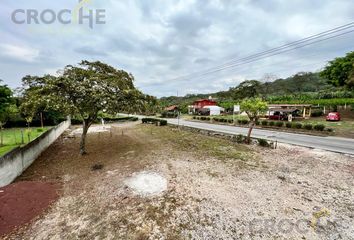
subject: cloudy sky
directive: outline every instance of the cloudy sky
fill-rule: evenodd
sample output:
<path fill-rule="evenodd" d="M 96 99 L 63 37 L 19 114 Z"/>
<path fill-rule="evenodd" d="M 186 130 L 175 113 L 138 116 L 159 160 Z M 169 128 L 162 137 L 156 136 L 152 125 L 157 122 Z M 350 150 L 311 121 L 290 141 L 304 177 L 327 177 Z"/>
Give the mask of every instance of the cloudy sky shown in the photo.
<path fill-rule="evenodd" d="M 354 32 L 340 37 L 251 63 L 206 75 L 190 74 L 204 71 L 234 59 L 240 58 L 343 25 L 354 21 L 354 0 L 295 0 L 291 1 L 277 0 L 185 0 L 157 1 L 135 0 L 91 0 L 84 4 L 86 10 L 105 9 L 105 24 L 95 24 L 92 29 L 86 24 L 80 25 L 75 22 L 65 25 L 56 22 L 52 24 L 15 24 L 11 19 L 11 14 L 17 9 L 36 9 L 39 13 L 47 8 L 59 13 L 60 9 L 75 9 L 78 5 L 78 1 L 66 0 L 57 1 L 43 0 L 0 0 L 0 79 L 13 88 L 21 86 L 21 77 L 28 75 L 55 74 L 57 70 L 68 64 L 75 64 L 84 59 L 91 60 L 99 60 L 130 72 L 134 75 L 137 87 L 145 92 L 159 97 L 180 94 L 213 92 L 227 89 L 246 79 L 262 79 L 268 74 L 285 77 L 300 71 L 313 71 L 321 69 L 328 60 L 354 50 Z M 25 19 L 25 15 L 18 14 L 17 19 Z"/>

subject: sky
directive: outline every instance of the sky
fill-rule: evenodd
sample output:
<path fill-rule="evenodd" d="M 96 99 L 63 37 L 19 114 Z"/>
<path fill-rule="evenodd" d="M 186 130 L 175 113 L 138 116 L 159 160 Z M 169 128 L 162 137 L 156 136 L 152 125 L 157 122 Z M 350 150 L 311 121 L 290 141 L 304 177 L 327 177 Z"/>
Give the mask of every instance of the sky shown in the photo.
<path fill-rule="evenodd" d="M 104 10 L 104 23 L 94 24 L 91 29 L 86 18 L 83 25 L 76 22 L 64 25 L 57 21 L 51 24 L 35 23 L 16 24 L 11 17 L 15 10 L 36 10 L 40 15 L 44 10 L 49 9 L 56 13 L 63 9 L 77 9 L 79 1 L 67 0 L 56 1 L 44 0 L 0 0 L 0 79 L 13 88 L 20 87 L 22 76 L 33 75 L 54 74 L 68 64 L 74 65 L 82 60 L 101 61 L 134 74 L 136 86 L 145 93 L 160 97 L 165 96 L 215 92 L 233 87 L 247 79 L 257 79 L 262 81 L 276 78 L 284 78 L 301 71 L 318 71 L 331 59 L 341 56 L 350 51 L 354 51 L 354 32 L 343 36 L 248 64 L 201 76 L 188 76 L 193 73 L 201 72 L 234 59 L 241 58 L 334 28 L 354 21 L 354 0 L 295 0 L 291 1 L 277 0 L 163 0 L 157 1 L 135 0 L 86 0 L 83 4 L 84 12 L 100 10 Z M 26 14 L 18 13 L 16 19 L 26 19 Z"/>

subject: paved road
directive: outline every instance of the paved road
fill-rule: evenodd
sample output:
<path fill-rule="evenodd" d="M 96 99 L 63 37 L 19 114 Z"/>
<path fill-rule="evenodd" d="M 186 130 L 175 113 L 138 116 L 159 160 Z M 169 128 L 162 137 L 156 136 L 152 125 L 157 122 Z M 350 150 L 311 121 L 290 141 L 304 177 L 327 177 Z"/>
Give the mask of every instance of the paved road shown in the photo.
<path fill-rule="evenodd" d="M 259 129 L 254 129 L 252 132 L 252 136 L 258 138 L 262 138 L 270 140 L 276 140 L 279 142 L 314 148 L 349 154 L 354 154 L 354 139 L 335 137 L 329 136 L 327 137 L 308 135 L 275 131 Z M 239 127 L 224 125 L 213 124 L 201 122 L 196 122 L 188 121 L 180 119 L 179 122 L 180 125 L 199 129 L 203 129 L 218 132 L 233 134 L 240 134 L 247 135 L 248 128 Z M 179 121 L 176 119 L 168 119 L 168 123 L 176 125 Z"/>
<path fill-rule="evenodd" d="M 257 129 L 253 129 L 252 136 L 256 138 L 262 138 L 275 141 L 276 140 L 279 142 L 302 146 L 321 149 L 336 152 L 350 154 L 354 155 L 354 139 L 345 138 L 328 136 L 326 137 L 292 133 L 282 132 L 269 130 Z M 240 134 L 247 135 L 248 128 L 239 127 L 224 125 L 213 124 L 202 122 L 198 122 L 188 121 L 180 119 L 179 122 L 180 125 L 194 128 L 207 130 L 224 133 L 233 134 Z M 178 120 L 176 119 L 167 119 L 169 124 L 178 125 Z M 142 115 L 137 117 L 143 117 Z"/>

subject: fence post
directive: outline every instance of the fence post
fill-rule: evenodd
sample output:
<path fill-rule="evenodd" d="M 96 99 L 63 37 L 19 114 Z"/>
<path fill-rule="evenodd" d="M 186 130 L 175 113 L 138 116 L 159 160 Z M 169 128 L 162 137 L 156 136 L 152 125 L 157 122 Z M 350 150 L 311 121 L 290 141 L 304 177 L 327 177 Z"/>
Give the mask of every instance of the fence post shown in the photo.
<path fill-rule="evenodd" d="M 23 146 L 24 142 L 24 136 L 23 129 L 21 129 L 21 143 Z"/>

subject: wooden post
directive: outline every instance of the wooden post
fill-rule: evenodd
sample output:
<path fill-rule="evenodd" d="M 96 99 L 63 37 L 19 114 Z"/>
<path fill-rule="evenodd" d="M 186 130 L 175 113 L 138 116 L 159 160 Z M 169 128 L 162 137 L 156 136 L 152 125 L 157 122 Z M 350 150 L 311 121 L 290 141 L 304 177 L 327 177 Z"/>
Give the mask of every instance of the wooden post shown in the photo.
<path fill-rule="evenodd" d="M 303 118 L 307 117 L 306 116 L 306 107 L 303 107 Z"/>
<path fill-rule="evenodd" d="M 21 144 L 24 144 L 24 136 L 23 129 L 21 129 Z"/>
<path fill-rule="evenodd" d="M 312 108 L 310 106 L 309 111 L 309 119 L 311 116 L 312 112 Z"/>

